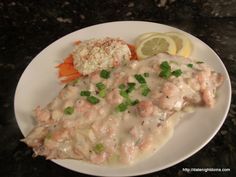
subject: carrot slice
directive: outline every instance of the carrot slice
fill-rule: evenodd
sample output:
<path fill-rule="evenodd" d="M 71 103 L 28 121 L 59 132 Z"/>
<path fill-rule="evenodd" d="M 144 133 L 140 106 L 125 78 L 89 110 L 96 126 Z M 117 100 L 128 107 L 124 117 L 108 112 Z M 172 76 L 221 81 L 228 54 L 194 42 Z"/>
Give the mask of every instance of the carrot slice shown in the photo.
<path fill-rule="evenodd" d="M 60 81 L 63 83 L 67 83 L 72 81 L 80 77 L 82 75 L 79 73 L 79 72 L 66 77 L 66 78 Z"/>
<path fill-rule="evenodd" d="M 65 78 L 60 81 L 63 83 L 67 83 L 79 77 L 80 77 L 81 74 L 75 69 L 73 62 L 73 57 L 74 56 L 70 55 L 68 57 L 64 59 L 63 63 L 62 63 L 55 67 L 57 67 L 58 68 L 59 78 Z"/>
<path fill-rule="evenodd" d="M 59 77 L 64 77 L 69 75 L 74 74 L 78 72 L 74 67 L 73 65 L 65 63 L 64 63 L 60 65 L 59 70 Z"/>
<path fill-rule="evenodd" d="M 64 59 L 64 63 L 72 64 L 73 62 L 73 57 L 74 56 L 70 55 L 68 57 Z"/>
<path fill-rule="evenodd" d="M 138 58 L 136 53 L 136 49 L 134 45 L 128 44 L 127 44 L 130 50 L 131 54 L 131 60 L 137 60 Z"/>

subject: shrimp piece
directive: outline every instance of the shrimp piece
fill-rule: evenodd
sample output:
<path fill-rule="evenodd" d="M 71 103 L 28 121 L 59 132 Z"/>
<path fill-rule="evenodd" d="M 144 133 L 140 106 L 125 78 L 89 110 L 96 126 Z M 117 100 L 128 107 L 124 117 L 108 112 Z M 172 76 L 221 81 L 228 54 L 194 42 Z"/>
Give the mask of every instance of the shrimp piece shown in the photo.
<path fill-rule="evenodd" d="M 90 82 L 93 83 L 97 83 L 101 81 L 100 73 L 98 72 L 94 72 L 90 74 Z"/>
<path fill-rule="evenodd" d="M 203 71 L 199 72 L 196 76 L 196 80 L 197 79 L 200 85 L 200 89 L 201 91 L 205 89 L 206 89 L 207 85 L 208 87 L 210 77 L 210 73 L 207 71 Z"/>
<path fill-rule="evenodd" d="M 202 95 L 203 100 L 206 105 L 212 108 L 214 106 L 215 102 L 214 96 L 215 97 L 212 90 L 208 88 L 209 89 L 205 88 L 207 89 L 203 90 Z"/>
<path fill-rule="evenodd" d="M 129 132 L 132 137 L 136 140 L 137 140 L 141 137 L 142 137 L 144 132 L 143 132 L 142 128 L 138 127 L 139 126 L 135 126 L 131 128 Z"/>
<path fill-rule="evenodd" d="M 112 75 L 114 76 L 114 80 L 113 84 L 115 87 L 122 83 L 127 81 L 127 78 L 124 72 L 118 72 L 120 73 L 116 72 Z"/>
<path fill-rule="evenodd" d="M 189 78 L 188 80 L 187 78 L 187 83 L 193 90 L 198 91 L 200 90 L 200 85 L 195 78 Z"/>
<path fill-rule="evenodd" d="M 146 136 L 148 137 L 144 137 L 138 147 L 139 147 L 140 150 L 145 151 L 149 150 L 152 146 L 153 144 L 153 137 L 151 136 Z"/>
<path fill-rule="evenodd" d="M 170 82 L 166 82 L 163 87 L 162 90 L 163 95 L 157 100 L 157 103 L 160 108 L 169 110 L 173 109 L 176 105 L 176 103 L 181 103 L 179 102 L 180 98 L 180 91 L 178 87 L 174 84 Z"/>
<path fill-rule="evenodd" d="M 56 142 L 60 142 L 64 141 L 64 140 L 69 138 L 69 134 L 68 130 L 63 128 L 64 129 L 59 129 L 51 133 L 51 138 L 49 139 L 56 141 Z"/>
<path fill-rule="evenodd" d="M 107 158 L 108 157 L 106 152 L 101 152 L 103 153 L 97 154 L 95 153 L 91 154 L 90 159 L 92 163 L 97 164 L 102 164 Z"/>
<path fill-rule="evenodd" d="M 121 162 L 128 164 L 132 163 L 132 162 L 134 159 L 137 152 L 137 147 L 136 149 L 135 145 L 133 141 L 127 141 L 123 143 L 122 142 L 120 149 L 120 158 Z"/>
<path fill-rule="evenodd" d="M 48 123 L 50 120 L 50 115 L 51 117 L 50 112 L 49 110 L 45 108 L 46 109 L 41 109 L 40 106 L 37 106 L 34 111 L 35 111 L 36 118 L 39 123 Z"/>
<path fill-rule="evenodd" d="M 71 129 L 75 127 L 79 127 L 79 121 L 78 120 L 70 119 L 64 119 L 60 122 L 62 127 L 66 129 Z"/>
<path fill-rule="evenodd" d="M 103 140 L 103 143 L 106 148 L 106 152 L 110 155 L 114 153 L 116 148 L 117 143 L 116 140 L 109 138 L 107 138 Z"/>
<path fill-rule="evenodd" d="M 137 109 L 138 107 L 138 111 L 141 117 L 148 117 L 152 115 L 154 110 L 154 107 L 152 101 L 142 101 L 138 104 Z"/>
<path fill-rule="evenodd" d="M 93 107 L 92 104 L 91 104 L 85 100 L 78 100 L 76 103 L 76 110 L 81 113 L 89 111 L 91 111 L 92 107 Z"/>
<path fill-rule="evenodd" d="M 117 104 L 118 104 L 122 103 L 123 99 L 123 98 L 120 94 L 118 89 L 115 89 L 113 90 L 107 94 L 106 99 L 109 104 L 114 104 L 112 105 Z"/>
<path fill-rule="evenodd" d="M 162 90 L 163 94 L 170 97 L 180 94 L 178 93 L 180 92 L 178 87 L 174 84 L 170 82 L 166 82 L 163 87 Z"/>

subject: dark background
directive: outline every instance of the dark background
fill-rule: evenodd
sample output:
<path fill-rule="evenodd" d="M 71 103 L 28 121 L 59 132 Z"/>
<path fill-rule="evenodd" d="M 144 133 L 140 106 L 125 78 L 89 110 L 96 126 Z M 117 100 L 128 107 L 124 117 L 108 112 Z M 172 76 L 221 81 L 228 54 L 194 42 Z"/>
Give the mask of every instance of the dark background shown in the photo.
<path fill-rule="evenodd" d="M 43 157 L 32 158 L 32 150 L 19 141 L 23 137 L 18 127 L 15 119 L 13 102 L 15 89 L 18 81 L 25 68 L 38 53 L 53 41 L 71 32 L 88 26 L 105 22 L 128 20 L 137 20 L 157 22 L 173 26 L 195 35 L 215 50 L 225 64 L 231 78 L 232 88 L 233 91 L 231 107 L 226 120 L 223 126 L 214 138 L 204 148 L 194 155 L 186 160 L 174 166 L 156 173 L 145 175 L 155 177 L 178 176 L 182 177 L 191 176 L 236 176 L 236 103 L 235 99 L 236 87 L 236 0 L 155 0 L 111 0 L 107 1 L 103 0 L 69 0 L 65 1 L 53 0 L 37 0 L 33 1 L 25 0 L 1 0 L 0 3 L 0 176 L 3 177 L 65 177 L 86 176 L 69 170 L 68 170 L 42 158 Z M 201 172 L 189 173 L 182 171 L 182 168 L 192 168 L 190 167 L 211 168 L 231 168 L 230 172 L 221 173 L 213 172 Z"/>

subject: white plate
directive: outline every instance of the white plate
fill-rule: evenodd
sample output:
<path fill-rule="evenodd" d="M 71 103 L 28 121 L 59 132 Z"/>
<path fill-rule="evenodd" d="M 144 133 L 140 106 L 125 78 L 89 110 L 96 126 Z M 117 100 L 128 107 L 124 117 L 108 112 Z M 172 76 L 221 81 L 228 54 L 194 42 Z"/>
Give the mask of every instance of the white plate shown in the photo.
<path fill-rule="evenodd" d="M 160 32 L 178 31 L 183 33 L 189 37 L 193 44 L 193 51 L 191 57 L 200 59 L 208 63 L 218 72 L 222 73 L 226 79 L 218 91 L 217 103 L 213 109 L 209 109 L 199 108 L 197 112 L 186 118 L 176 127 L 174 135 L 167 144 L 162 147 L 159 151 L 152 156 L 143 160 L 132 166 L 118 167 L 99 166 L 76 160 L 52 160 L 56 163 L 69 169 L 83 173 L 102 176 L 127 176 L 144 174 L 164 169 L 174 165 L 186 159 L 198 151 L 212 139 L 222 125 L 227 115 L 229 109 L 231 98 L 231 89 L 230 80 L 226 69 L 221 60 L 213 50 L 199 39 L 185 32 L 175 28 L 157 23 L 133 21 L 125 21 L 123 22 L 115 22 L 96 25 L 79 30 L 69 34 L 59 39 L 47 47 L 35 57 L 25 70 L 20 79 L 16 90 L 14 103 L 16 120 L 24 136 L 33 128 L 34 124 L 33 118 L 31 115 L 33 109 L 38 105 L 44 106 L 54 98 L 62 87 L 58 82 L 57 73 L 55 66 L 72 51 L 73 43 L 77 40 L 84 40 L 93 38 L 108 37 L 120 37 L 131 44 L 137 36 L 142 33 L 155 31 Z"/>

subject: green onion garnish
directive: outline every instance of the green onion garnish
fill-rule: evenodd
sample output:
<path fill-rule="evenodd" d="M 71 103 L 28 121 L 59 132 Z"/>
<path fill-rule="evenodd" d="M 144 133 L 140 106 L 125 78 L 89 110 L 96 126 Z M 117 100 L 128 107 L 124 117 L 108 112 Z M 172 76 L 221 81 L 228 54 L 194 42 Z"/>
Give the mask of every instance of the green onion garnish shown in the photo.
<path fill-rule="evenodd" d="M 125 89 L 126 86 L 124 84 L 120 84 L 119 87 L 121 89 Z"/>
<path fill-rule="evenodd" d="M 97 90 L 102 90 L 106 88 L 106 86 L 101 82 L 100 82 L 96 84 L 96 87 L 99 89 Z"/>
<path fill-rule="evenodd" d="M 73 114 L 74 110 L 74 107 L 69 106 L 64 109 L 64 114 L 69 115 Z"/>
<path fill-rule="evenodd" d="M 147 96 L 150 91 L 151 91 L 146 84 L 142 84 L 141 87 L 141 92 L 143 96 Z"/>
<path fill-rule="evenodd" d="M 168 79 L 171 75 L 171 68 L 168 62 L 166 61 L 165 61 L 160 64 L 161 72 L 160 71 L 159 76 L 165 79 Z"/>
<path fill-rule="evenodd" d="M 93 149 L 95 152 L 95 153 L 99 154 L 105 150 L 105 148 L 103 144 L 101 143 L 99 143 L 95 145 Z"/>
<path fill-rule="evenodd" d="M 166 61 L 165 61 L 160 64 L 160 68 L 163 70 L 170 70 L 171 68 L 168 62 Z"/>
<path fill-rule="evenodd" d="M 132 107 L 133 106 L 139 103 L 139 100 L 135 99 L 137 100 L 133 100 L 131 103 Z"/>
<path fill-rule="evenodd" d="M 104 70 L 103 69 L 100 73 L 100 77 L 106 79 L 108 79 L 110 76 L 110 71 Z"/>
<path fill-rule="evenodd" d="M 132 92 L 135 88 L 136 83 L 127 83 L 128 87 L 126 90 L 127 94 L 128 93 Z"/>
<path fill-rule="evenodd" d="M 119 112 L 123 112 L 128 108 L 128 104 L 126 103 L 120 103 L 116 108 L 117 111 Z"/>
<path fill-rule="evenodd" d="M 100 100 L 94 96 L 88 96 L 87 99 L 87 101 L 91 103 L 92 104 L 96 104 L 100 102 Z"/>
<path fill-rule="evenodd" d="M 106 89 L 103 89 L 99 91 L 98 96 L 102 98 L 106 96 Z"/>
<path fill-rule="evenodd" d="M 191 68 L 193 67 L 193 64 L 192 65 L 191 63 L 186 65 Z"/>
<path fill-rule="evenodd" d="M 82 96 L 90 96 L 91 92 L 89 91 L 81 91 L 80 94 Z"/>
<path fill-rule="evenodd" d="M 125 98 L 128 98 L 129 97 L 128 93 L 124 90 L 120 90 L 120 95 Z"/>
<path fill-rule="evenodd" d="M 183 72 L 179 69 L 175 70 L 172 72 L 172 76 L 173 75 L 177 77 L 179 77 L 182 73 Z"/>
<path fill-rule="evenodd" d="M 146 82 L 146 81 L 144 77 L 140 74 L 135 74 L 135 76 L 134 76 L 137 81 L 141 84 L 147 83 Z"/>
<path fill-rule="evenodd" d="M 159 76 L 165 79 L 168 79 L 171 75 L 171 70 L 162 70 L 159 74 Z"/>
<path fill-rule="evenodd" d="M 149 77 L 149 73 L 144 73 L 144 77 Z"/>

